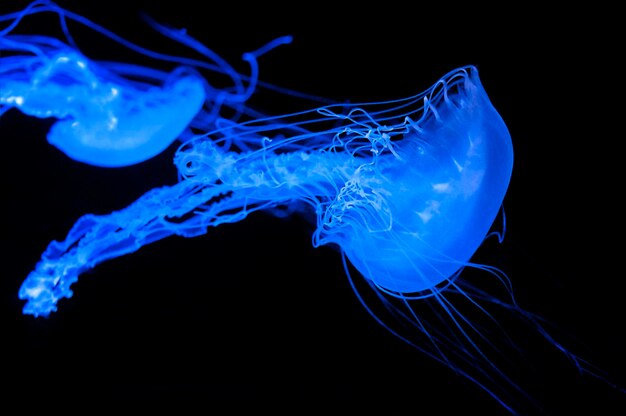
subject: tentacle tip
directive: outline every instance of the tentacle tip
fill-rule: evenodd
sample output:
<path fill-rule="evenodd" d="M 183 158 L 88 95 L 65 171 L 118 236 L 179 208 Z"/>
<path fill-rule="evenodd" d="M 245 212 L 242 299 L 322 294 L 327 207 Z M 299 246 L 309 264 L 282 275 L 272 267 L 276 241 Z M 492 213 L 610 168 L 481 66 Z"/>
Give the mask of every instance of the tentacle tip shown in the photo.
<path fill-rule="evenodd" d="M 36 318 L 41 317 L 48 318 L 52 312 L 56 312 L 57 308 L 56 303 L 50 301 L 46 301 L 42 302 L 33 300 L 29 300 L 24 306 L 22 311 L 24 315 L 31 315 Z"/>

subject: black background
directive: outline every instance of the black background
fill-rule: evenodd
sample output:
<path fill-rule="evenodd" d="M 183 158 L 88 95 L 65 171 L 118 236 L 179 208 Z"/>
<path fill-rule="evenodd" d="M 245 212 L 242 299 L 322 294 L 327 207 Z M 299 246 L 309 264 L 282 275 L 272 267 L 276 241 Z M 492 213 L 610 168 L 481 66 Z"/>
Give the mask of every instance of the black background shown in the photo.
<path fill-rule="evenodd" d="M 4 398 L 27 396 L 43 404 L 61 401 L 71 409 L 81 397 L 96 405 L 136 399 L 149 403 L 172 400 L 180 404 L 201 402 L 207 414 L 219 403 L 265 402 L 271 406 L 298 409 L 335 402 L 385 404 L 388 415 L 398 411 L 499 414 L 505 411 L 483 392 L 401 342 L 375 323 L 351 292 L 337 252 L 327 247 L 312 249 L 309 225 L 297 217 L 284 220 L 257 214 L 240 223 L 220 226 L 195 239 L 173 238 L 144 247 L 139 252 L 100 265 L 73 286 L 76 295 L 48 319 L 23 316 L 17 290 L 51 239 L 62 239 L 78 217 L 86 213 L 105 213 L 124 207 L 151 188 L 176 181 L 172 158 L 174 147 L 155 158 L 135 166 L 113 170 L 87 166 L 72 161 L 44 140 L 50 123 L 11 111 L 0 118 L 2 207 L 2 255 L 1 306 Z M 142 10 L 162 23 L 185 29 L 242 71 L 248 70 L 239 57 L 277 37 L 291 33 L 295 41 L 272 52 L 260 60 L 261 80 L 336 100 L 371 101 L 404 97 L 426 89 L 449 70 L 468 64 L 477 65 L 485 89 L 511 131 L 515 153 L 514 172 L 506 199 L 507 234 L 503 244 L 488 243 L 479 250 L 476 258 L 502 268 L 511 277 L 519 305 L 548 319 L 567 335 L 568 347 L 610 373 L 616 382 L 626 385 L 626 346 L 622 260 L 622 209 L 617 197 L 624 190 L 621 155 L 620 75 L 613 59 L 611 13 L 569 10 L 567 15 L 550 15 L 542 10 L 490 10 L 485 15 L 474 9 L 418 7 L 416 11 L 388 1 L 375 8 L 338 8 L 334 5 L 248 6 L 234 2 L 202 9 L 193 1 L 158 2 L 131 0 L 120 3 L 88 2 L 58 3 L 142 45 L 176 54 L 176 48 L 145 26 L 138 16 Z M 601 415 L 625 413 L 626 396 L 592 378 L 580 376 L 569 361 L 544 346 L 524 345 L 537 364 L 536 381 L 524 380 L 547 414 L 568 414 L 571 410 L 594 409 Z M 111 56 L 89 32 L 76 30 L 76 39 L 87 53 L 99 59 L 138 60 L 137 54 Z M 262 103 L 268 112 L 290 112 L 289 106 L 276 102 Z M 3 2 L 2 12 L 15 11 L 26 2 Z M 587 27 L 602 22 L 591 38 Z M 32 32 L 49 30 L 44 27 L 27 27 Z"/>

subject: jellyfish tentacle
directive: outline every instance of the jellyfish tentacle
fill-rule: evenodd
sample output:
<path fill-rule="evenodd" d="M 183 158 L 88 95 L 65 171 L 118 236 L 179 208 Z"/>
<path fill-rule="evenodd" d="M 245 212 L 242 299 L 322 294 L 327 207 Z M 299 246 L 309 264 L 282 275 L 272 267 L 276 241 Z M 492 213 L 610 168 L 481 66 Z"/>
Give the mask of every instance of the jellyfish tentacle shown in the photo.
<path fill-rule="evenodd" d="M 77 281 L 80 274 L 104 261 L 134 252 L 145 245 L 173 235 L 192 237 L 205 234 L 208 228 L 245 219 L 251 212 L 274 209 L 281 204 L 297 204 L 304 194 L 316 193 L 320 197 L 328 198 L 334 191 L 328 178 L 332 175 L 332 169 L 321 170 L 316 160 L 301 152 L 301 154 L 275 155 L 266 160 L 235 167 L 232 172 L 222 169 L 219 179 L 214 170 L 207 168 L 201 173 L 197 170 L 194 176 L 174 185 L 153 189 L 125 208 L 107 215 L 85 215 L 76 222 L 64 241 L 51 241 L 35 268 L 26 278 L 19 291 L 19 297 L 27 301 L 23 313 L 46 317 L 55 310 L 59 299 L 72 297 L 71 285 Z M 242 179 L 237 179 L 232 173 L 239 169 L 238 173 Z M 317 169 L 318 174 L 310 174 Z"/>
<path fill-rule="evenodd" d="M 145 194 L 128 207 L 107 215 L 85 215 L 78 220 L 64 241 L 52 241 L 43 254 L 41 259 L 20 288 L 19 297 L 28 301 L 23 312 L 37 316 L 46 316 L 56 310 L 56 304 L 59 299 L 73 296 L 69 286 L 77 281 L 80 274 L 106 260 L 134 252 L 144 245 L 172 235 L 193 236 L 206 232 L 206 227 L 231 220 L 236 218 L 216 217 L 211 222 L 205 215 L 200 222 L 193 212 L 209 202 L 209 209 L 219 212 L 222 205 L 233 205 L 224 201 L 213 202 L 222 196 L 220 187 L 199 187 L 197 183 L 186 181 L 170 187 L 157 188 Z"/>

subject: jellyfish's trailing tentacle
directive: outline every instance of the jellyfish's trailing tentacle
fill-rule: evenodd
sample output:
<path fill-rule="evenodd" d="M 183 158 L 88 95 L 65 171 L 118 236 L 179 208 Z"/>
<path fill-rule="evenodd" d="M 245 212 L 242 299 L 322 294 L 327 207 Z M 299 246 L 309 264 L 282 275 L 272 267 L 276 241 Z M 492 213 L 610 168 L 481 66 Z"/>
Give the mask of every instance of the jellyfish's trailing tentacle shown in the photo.
<path fill-rule="evenodd" d="M 199 162 L 187 163 L 189 178 L 172 186 L 153 189 L 126 208 L 107 215 L 85 215 L 78 220 L 64 241 L 52 241 L 33 271 L 28 275 L 19 292 L 19 297 L 27 301 L 23 313 L 45 317 L 55 310 L 59 299 L 72 297 L 71 285 L 78 280 L 80 274 L 106 260 L 134 252 L 145 245 L 172 235 L 191 237 L 206 234 L 207 228 L 242 220 L 255 211 L 273 209 L 281 205 L 296 203 L 303 194 L 314 194 L 328 198 L 335 192 L 329 185 L 329 177 L 337 170 L 327 164 L 320 165 L 320 158 L 302 152 L 275 156 L 270 160 L 254 157 L 244 165 L 219 151 L 209 140 L 195 147 L 202 150 L 204 159 L 212 156 L 212 163 L 201 170 Z M 309 180 L 305 182 L 300 179 L 306 175 Z"/>
<path fill-rule="evenodd" d="M 255 52 L 245 54 L 243 59 L 250 64 L 252 75 L 242 76 L 214 52 L 183 31 L 166 28 L 150 19 L 146 19 L 158 32 L 202 55 L 206 61 L 170 56 L 150 51 L 127 41 L 86 19 L 63 9 L 49 1 L 39 0 L 20 12 L 0 17 L 0 22 L 9 21 L 9 25 L 0 31 L 0 115 L 10 108 L 16 108 L 28 115 L 41 118 L 53 117 L 58 119 L 49 132 L 47 140 L 74 160 L 102 167 L 119 167 L 139 163 L 160 153 L 178 138 L 184 140 L 194 135 L 192 129 L 213 130 L 222 117 L 239 118 L 243 116 L 254 117 L 257 113 L 247 108 L 245 103 L 255 90 L 258 82 L 258 58 L 273 48 L 291 41 L 289 36 L 276 39 Z M 70 20 L 79 23 L 149 59 L 154 59 L 176 65 L 174 69 L 167 71 L 127 63 L 90 60 L 78 47 L 67 28 Z M 58 15 L 65 36 L 64 40 L 42 35 L 20 35 L 12 33 L 26 16 L 45 12 Z M 201 75 L 201 71 L 209 71 L 226 77 L 233 85 L 219 89 L 214 87 Z"/>
<path fill-rule="evenodd" d="M 195 235 L 205 231 L 197 229 L 202 225 L 193 224 L 191 219 L 177 221 L 211 199 L 220 197 L 220 190 L 216 188 L 208 188 L 198 189 L 198 185 L 187 180 L 172 187 L 156 188 L 144 195 L 127 208 L 104 216 L 86 215 L 78 220 L 63 242 L 52 241 L 34 270 L 23 283 L 19 293 L 20 298 L 28 301 L 24 308 L 24 313 L 45 316 L 56 310 L 56 304 L 59 299 L 72 296 L 70 285 L 76 282 L 81 273 L 106 260 L 134 252 L 144 245 L 174 234 L 185 235 Z M 224 203 L 213 204 L 213 210 L 217 206 Z"/>

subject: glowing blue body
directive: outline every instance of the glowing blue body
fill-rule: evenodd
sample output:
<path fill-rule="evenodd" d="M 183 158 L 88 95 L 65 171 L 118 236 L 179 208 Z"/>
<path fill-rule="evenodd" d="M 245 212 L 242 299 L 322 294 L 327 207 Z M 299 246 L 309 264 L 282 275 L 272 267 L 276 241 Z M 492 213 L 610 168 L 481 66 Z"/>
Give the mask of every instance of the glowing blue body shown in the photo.
<path fill-rule="evenodd" d="M 166 149 L 185 129 L 202 107 L 205 100 L 202 78 L 191 74 L 174 76 L 162 86 L 133 84 L 120 79 L 116 81 L 114 76 L 79 54 L 71 50 L 59 51 L 42 62 L 38 57 L 27 63 L 21 55 L 19 65 L 30 69 L 28 74 L 2 72 L 5 80 L 0 80 L 0 105 L 12 106 L 29 115 L 42 118 L 53 117 L 60 119 L 52 126 L 47 140 L 73 159 L 93 165 L 108 167 L 118 167 L 138 163 L 154 156 Z M 7 60 L 16 60 L 12 58 L 3 58 L 2 65 L 6 68 Z"/>
<path fill-rule="evenodd" d="M 256 86 L 256 57 L 277 45 L 289 42 L 290 37 L 280 38 L 261 50 L 243 55 L 253 69 L 248 84 L 244 84 L 244 78 L 218 56 L 183 32 L 168 29 L 152 21 L 154 29 L 206 57 L 207 62 L 155 53 L 124 40 L 103 28 L 48 1 L 35 1 L 24 11 L 0 17 L 0 22 L 9 21 L 9 25 L 0 32 L 0 115 L 12 107 L 34 117 L 59 119 L 49 131 L 48 141 L 73 159 L 93 165 L 105 167 L 119 167 L 139 163 L 160 153 L 178 138 L 184 139 L 193 135 L 189 127 L 211 129 L 220 120 L 222 107 L 228 107 L 236 112 L 244 113 L 248 110 L 243 105 Z M 139 65 L 117 62 L 95 61 L 86 57 L 75 44 L 67 28 L 69 20 L 77 22 L 144 56 L 176 65 L 171 71 L 163 71 Z M 12 33 L 23 19 L 30 15 L 44 12 L 57 14 L 61 20 L 66 39 L 62 40 L 42 35 L 21 35 Z M 231 78 L 232 88 L 214 89 L 201 74 L 203 70 L 225 75 Z"/>
<path fill-rule="evenodd" d="M 336 244 L 364 276 L 384 290 L 400 294 L 430 290 L 453 277 L 465 266 L 488 232 L 504 198 L 512 168 L 512 151 L 510 137 L 503 122 L 491 105 L 481 85 L 475 68 L 467 67 L 451 72 L 425 93 L 394 102 L 327 106 L 308 112 L 232 125 L 212 134 L 189 140 L 178 151 L 175 160 L 181 176 L 179 184 L 153 190 L 125 209 L 106 216 L 88 215 L 79 220 L 64 242 L 53 242 L 22 287 L 20 297 L 28 301 L 24 312 L 36 315 L 46 315 L 55 310 L 58 299 L 71 296 L 70 286 L 82 272 L 107 259 L 134 251 L 146 244 L 173 234 L 189 237 L 205 233 L 207 227 L 242 220 L 252 211 L 287 209 L 311 216 L 317 227 L 313 237 L 314 245 Z M 317 129 L 329 123 L 334 126 L 329 129 Z"/>
<path fill-rule="evenodd" d="M 385 290 L 396 292 L 413 293 L 428 290 L 449 279 L 467 264 L 488 233 L 504 199 L 512 169 L 513 159 L 511 139 L 504 123 L 489 101 L 481 85 L 476 68 L 465 68 L 448 75 L 427 94 L 423 115 L 417 120 L 407 123 L 407 131 L 402 139 L 389 146 L 390 153 L 377 159 L 372 171 L 371 195 L 376 195 L 381 203 L 361 208 L 365 213 L 354 210 L 341 216 L 346 225 L 338 230 L 329 230 L 327 240 L 338 243 L 360 272 Z"/>

